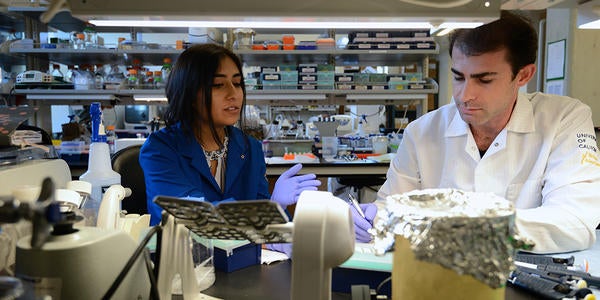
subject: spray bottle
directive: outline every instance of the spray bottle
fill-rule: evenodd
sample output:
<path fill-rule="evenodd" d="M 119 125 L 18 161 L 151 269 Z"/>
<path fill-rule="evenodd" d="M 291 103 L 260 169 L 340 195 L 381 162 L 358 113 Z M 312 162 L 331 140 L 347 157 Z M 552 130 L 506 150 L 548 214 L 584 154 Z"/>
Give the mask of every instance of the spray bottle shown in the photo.
<path fill-rule="evenodd" d="M 96 222 L 100 205 L 105 192 L 111 185 L 120 185 L 121 181 L 120 174 L 112 170 L 111 163 L 109 146 L 106 141 L 106 136 L 103 125 L 101 121 L 101 117 L 102 113 L 100 107 L 100 103 L 95 102 L 91 104 L 90 111 L 92 122 L 92 135 L 90 148 L 89 152 L 88 169 L 85 173 L 81 175 L 79 179 L 91 183 L 92 187 L 92 192 L 89 200 L 83 208 L 85 214 L 87 218 L 86 225 L 91 226 L 96 226 Z"/>

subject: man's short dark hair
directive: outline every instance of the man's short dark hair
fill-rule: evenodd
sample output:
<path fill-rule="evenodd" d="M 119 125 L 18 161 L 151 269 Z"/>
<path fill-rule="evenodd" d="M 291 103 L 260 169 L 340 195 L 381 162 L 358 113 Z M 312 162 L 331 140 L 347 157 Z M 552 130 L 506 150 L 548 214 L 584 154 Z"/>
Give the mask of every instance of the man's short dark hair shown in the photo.
<path fill-rule="evenodd" d="M 530 21 L 524 17 L 514 13 L 502 10 L 500 19 L 472 29 L 463 29 L 455 30 L 449 37 L 449 53 L 452 58 L 452 52 L 455 47 L 468 56 L 475 56 L 503 49 L 507 50 L 507 60 L 511 66 L 514 77 L 524 66 L 535 63 L 537 55 L 537 48 L 538 42 L 536 29 L 532 25 Z"/>

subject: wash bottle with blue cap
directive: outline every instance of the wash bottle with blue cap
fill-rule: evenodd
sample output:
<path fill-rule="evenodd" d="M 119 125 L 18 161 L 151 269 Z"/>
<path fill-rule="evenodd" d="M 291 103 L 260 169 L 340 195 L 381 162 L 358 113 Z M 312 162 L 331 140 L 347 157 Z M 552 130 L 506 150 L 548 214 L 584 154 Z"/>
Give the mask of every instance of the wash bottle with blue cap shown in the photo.
<path fill-rule="evenodd" d="M 120 185 L 121 181 L 121 175 L 112 169 L 109 146 L 107 142 L 104 126 L 102 123 L 102 115 L 100 103 L 95 102 L 90 105 L 90 113 L 92 124 L 92 134 L 89 152 L 88 168 L 86 172 L 80 176 L 80 180 L 89 182 L 92 186 L 92 191 L 90 199 L 86 203 L 83 208 L 84 214 L 86 217 L 86 225 L 91 226 L 96 226 L 99 207 L 105 192 L 111 185 Z"/>

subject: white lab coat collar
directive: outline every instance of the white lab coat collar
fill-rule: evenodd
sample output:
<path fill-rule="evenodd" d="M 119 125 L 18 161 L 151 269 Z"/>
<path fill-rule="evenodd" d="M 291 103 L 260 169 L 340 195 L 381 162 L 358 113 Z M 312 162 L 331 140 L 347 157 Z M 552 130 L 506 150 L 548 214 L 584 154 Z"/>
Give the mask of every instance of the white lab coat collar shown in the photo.
<path fill-rule="evenodd" d="M 510 119 L 506 127 L 507 131 L 517 132 L 521 133 L 534 132 L 535 128 L 533 112 L 533 108 L 528 96 L 524 94 L 518 94 L 517 102 L 513 111 Z M 467 123 L 463 121 L 457 109 L 453 98 L 452 97 L 453 109 L 455 112 L 452 120 L 449 124 L 448 128 L 445 134 L 445 137 L 449 137 L 467 135 L 469 131 L 469 127 Z M 536 94 L 531 94 L 532 98 Z"/>

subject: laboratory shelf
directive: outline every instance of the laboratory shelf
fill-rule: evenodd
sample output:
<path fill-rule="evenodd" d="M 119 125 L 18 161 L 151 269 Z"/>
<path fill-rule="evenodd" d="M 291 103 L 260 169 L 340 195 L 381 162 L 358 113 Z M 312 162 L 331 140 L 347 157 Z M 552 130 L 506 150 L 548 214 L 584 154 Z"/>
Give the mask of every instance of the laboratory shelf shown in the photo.
<path fill-rule="evenodd" d="M 329 63 L 333 62 L 337 65 L 395 65 L 399 62 L 408 63 L 420 63 L 425 56 L 439 54 L 439 44 L 433 49 L 414 49 L 410 50 L 388 49 L 365 49 L 367 50 L 339 49 L 335 48 L 331 49 L 303 50 L 234 50 L 246 64 L 250 65 L 273 64 L 282 63 Z"/>
<path fill-rule="evenodd" d="M 117 64 L 130 63 L 134 59 L 139 59 L 145 64 L 162 65 L 164 57 L 169 57 L 174 61 L 183 50 L 167 49 L 125 49 L 103 48 L 83 49 L 61 48 L 51 49 L 53 48 L 27 48 L 11 47 L 9 51 L 12 54 L 26 56 L 37 56 L 50 62 L 55 62 L 69 65 L 92 64 Z"/>

